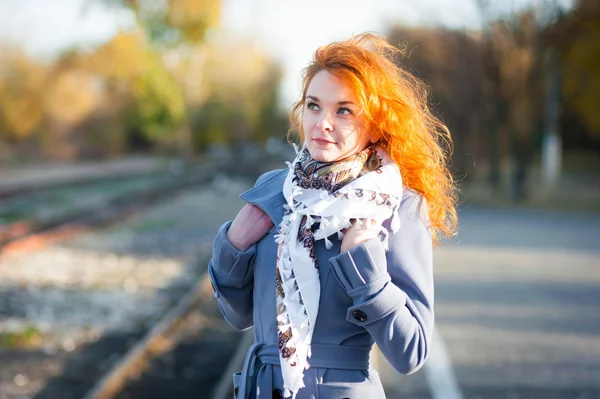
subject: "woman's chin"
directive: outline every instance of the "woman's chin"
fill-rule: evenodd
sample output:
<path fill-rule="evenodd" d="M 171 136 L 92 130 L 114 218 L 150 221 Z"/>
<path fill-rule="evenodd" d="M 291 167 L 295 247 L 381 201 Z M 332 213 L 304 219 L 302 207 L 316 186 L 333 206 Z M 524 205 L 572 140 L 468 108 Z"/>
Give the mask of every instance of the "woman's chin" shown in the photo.
<path fill-rule="evenodd" d="M 312 158 L 317 161 L 320 162 L 331 162 L 335 161 L 339 158 L 337 152 L 338 151 L 331 151 L 324 149 L 313 149 L 309 148 L 309 152 Z"/>

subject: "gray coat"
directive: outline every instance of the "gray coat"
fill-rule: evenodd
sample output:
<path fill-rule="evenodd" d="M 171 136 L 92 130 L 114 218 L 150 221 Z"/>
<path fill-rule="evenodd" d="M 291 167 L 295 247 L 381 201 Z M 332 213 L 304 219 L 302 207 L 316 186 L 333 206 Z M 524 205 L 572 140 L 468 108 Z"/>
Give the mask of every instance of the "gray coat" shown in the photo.
<path fill-rule="evenodd" d="M 298 392 L 297 399 L 386 398 L 378 374 L 369 364 L 369 353 L 374 341 L 391 364 L 399 373 L 408 374 L 420 369 L 426 359 L 434 321 L 433 303 L 432 242 L 420 195 L 405 187 L 399 213 L 402 228 L 389 237 L 389 251 L 385 252 L 379 239 L 375 238 L 340 255 L 340 241 L 332 235 L 333 248 L 326 249 L 323 240 L 315 241 L 315 251 L 319 267 L 321 290 L 319 309 L 312 340 L 312 357 L 308 359 L 311 366 L 304 374 L 304 387 Z M 209 270 L 219 307 L 228 323 L 236 329 L 246 329 L 254 325 L 255 342 L 248 352 L 242 372 L 233 375 L 238 398 L 281 398 L 282 380 L 277 349 L 275 269 L 277 247 L 274 238 L 284 213 L 282 188 L 287 170 L 275 170 L 262 175 L 254 187 L 240 196 L 243 200 L 260 208 L 272 219 L 274 225 L 261 240 L 244 252 L 239 252 L 227 241 L 226 234 L 231 222 L 225 223 L 219 230 L 215 239 Z"/>

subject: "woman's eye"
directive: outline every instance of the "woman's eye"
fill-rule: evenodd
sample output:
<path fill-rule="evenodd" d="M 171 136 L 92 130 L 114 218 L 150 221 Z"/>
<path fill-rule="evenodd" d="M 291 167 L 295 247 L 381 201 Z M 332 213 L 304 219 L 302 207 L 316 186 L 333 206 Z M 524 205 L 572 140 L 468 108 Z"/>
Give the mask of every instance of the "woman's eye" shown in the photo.
<path fill-rule="evenodd" d="M 307 102 L 307 109 L 312 110 L 319 110 L 319 108 L 317 104 L 313 102 L 309 102 L 308 104 Z"/>
<path fill-rule="evenodd" d="M 353 112 L 348 108 L 340 108 L 338 111 L 339 114 L 346 115 L 353 115 Z"/>

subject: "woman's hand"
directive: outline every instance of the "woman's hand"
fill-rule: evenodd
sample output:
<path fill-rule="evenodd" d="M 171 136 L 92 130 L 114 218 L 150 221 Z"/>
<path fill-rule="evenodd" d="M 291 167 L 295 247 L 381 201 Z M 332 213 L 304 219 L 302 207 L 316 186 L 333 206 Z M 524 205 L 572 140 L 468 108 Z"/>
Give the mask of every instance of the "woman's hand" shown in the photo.
<path fill-rule="evenodd" d="M 239 212 L 229 228 L 226 235 L 228 240 L 234 248 L 241 252 L 245 251 L 264 236 L 274 224 L 271 220 L 260 208 L 253 205 L 246 204 Z"/>
<path fill-rule="evenodd" d="M 377 236 L 380 228 L 377 228 L 375 221 L 368 222 L 362 221 L 361 227 L 356 227 L 356 221 L 354 220 L 351 226 L 344 231 L 344 235 L 341 244 L 340 253 L 348 251 L 353 248 Z M 370 222 L 370 226 L 366 224 Z"/>

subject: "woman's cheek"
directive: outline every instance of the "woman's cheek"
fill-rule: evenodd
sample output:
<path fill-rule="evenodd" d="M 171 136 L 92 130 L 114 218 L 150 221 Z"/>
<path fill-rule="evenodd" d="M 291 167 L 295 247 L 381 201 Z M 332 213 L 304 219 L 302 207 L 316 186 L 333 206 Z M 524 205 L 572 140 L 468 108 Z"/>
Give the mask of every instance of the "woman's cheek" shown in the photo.
<path fill-rule="evenodd" d="M 354 127 L 352 126 L 341 126 L 339 130 L 339 142 L 344 145 L 348 144 L 352 144 L 354 131 Z"/>

